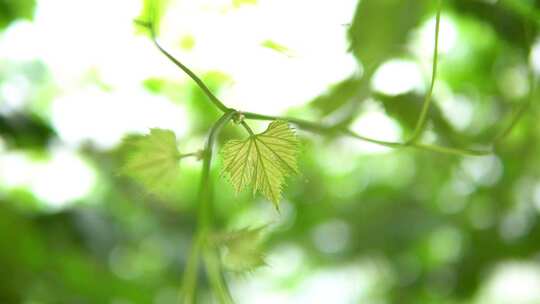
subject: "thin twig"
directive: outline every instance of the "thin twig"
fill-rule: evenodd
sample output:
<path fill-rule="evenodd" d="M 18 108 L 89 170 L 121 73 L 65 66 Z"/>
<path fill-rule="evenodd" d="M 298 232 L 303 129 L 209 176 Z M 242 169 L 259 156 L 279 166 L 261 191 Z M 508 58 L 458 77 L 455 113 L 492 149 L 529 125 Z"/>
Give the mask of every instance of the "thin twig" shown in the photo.
<path fill-rule="evenodd" d="M 438 7 L 436 16 L 435 37 L 435 43 L 433 53 L 432 69 L 431 82 L 429 90 L 426 95 L 421 111 L 420 115 L 414 130 L 410 138 L 405 143 L 409 144 L 416 142 L 423 133 L 426 121 L 427 115 L 431 105 L 433 92 L 436 81 L 438 62 L 439 30 L 440 32 L 440 21 L 442 6 L 442 0 L 438 0 Z"/>
<path fill-rule="evenodd" d="M 528 95 L 525 101 L 520 104 L 513 112 L 513 115 L 511 116 L 509 124 L 504 128 L 495 136 L 493 141 L 495 146 L 498 146 L 511 132 L 515 127 L 525 113 L 527 109 L 531 106 L 532 102 L 535 97 L 536 89 L 537 77 L 532 67 L 528 67 L 528 81 L 530 85 Z M 533 24 L 531 23 L 524 24 L 525 38 L 529 45 L 533 45 L 533 40 L 534 38 L 532 32 Z M 529 50 L 528 56 L 532 50 Z"/>
<path fill-rule="evenodd" d="M 162 47 L 157 38 L 154 22 L 147 22 L 139 20 L 135 20 L 135 23 L 146 28 L 150 31 L 150 35 L 152 40 L 154 44 L 162 54 L 163 54 L 172 62 L 191 78 L 199 87 L 216 107 L 224 113 L 231 110 L 222 103 L 211 91 L 207 86 L 192 70 L 182 63 L 166 50 Z"/>

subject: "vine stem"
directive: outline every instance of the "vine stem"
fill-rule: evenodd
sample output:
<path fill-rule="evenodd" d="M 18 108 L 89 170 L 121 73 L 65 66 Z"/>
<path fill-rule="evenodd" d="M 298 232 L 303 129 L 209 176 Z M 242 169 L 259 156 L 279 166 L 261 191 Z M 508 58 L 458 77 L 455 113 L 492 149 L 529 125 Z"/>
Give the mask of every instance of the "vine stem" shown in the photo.
<path fill-rule="evenodd" d="M 528 69 L 528 81 L 530 84 L 528 95 L 523 103 L 514 110 L 512 115 L 507 126 L 500 131 L 494 138 L 494 145 L 497 146 L 508 136 L 515 126 L 530 107 L 535 97 L 537 82 L 538 79 L 534 70 L 531 65 Z M 525 34 L 526 41 L 530 44 L 532 44 L 534 39 L 531 28 L 533 27 L 533 24 L 524 24 Z M 527 57 L 529 57 L 532 50 L 528 50 Z"/>
<path fill-rule="evenodd" d="M 194 303 L 195 297 L 195 293 L 197 282 L 197 274 L 198 270 L 200 253 L 203 239 L 200 230 L 196 236 L 191 248 L 188 258 L 187 265 L 183 276 L 182 287 L 180 291 L 179 298 L 179 304 L 187 304 Z"/>
<path fill-rule="evenodd" d="M 217 296 L 220 303 L 225 304 L 230 304 L 234 303 L 231 295 L 227 285 L 222 275 L 223 271 L 221 270 L 221 266 L 217 250 L 214 248 L 208 248 L 204 255 L 205 263 L 207 270 L 210 285 L 214 292 Z"/>
<path fill-rule="evenodd" d="M 417 141 L 422 134 L 424 130 L 428 112 L 432 101 L 433 90 L 434 90 L 436 80 L 438 63 L 439 36 L 440 28 L 440 23 L 442 7 L 442 0 L 438 0 L 438 4 L 436 16 L 435 34 L 433 55 L 432 68 L 431 82 L 429 90 L 426 95 L 422 107 L 420 115 L 414 130 L 410 138 L 406 142 L 407 144 L 411 144 Z"/>
<path fill-rule="evenodd" d="M 151 37 L 152 41 L 159 51 L 163 54 L 172 62 L 191 78 L 199 87 L 216 107 L 225 113 L 232 110 L 225 106 L 225 105 L 220 99 L 216 97 L 208 87 L 197 75 L 197 74 L 177 59 L 164 48 L 161 45 L 158 41 L 154 22 L 147 22 L 136 20 L 135 22 L 139 25 L 145 27 L 149 30 Z"/>
<path fill-rule="evenodd" d="M 190 152 L 192 153 L 187 153 L 179 155 L 179 157 L 180 159 L 190 157 L 197 157 L 199 156 L 199 152 Z"/>
<path fill-rule="evenodd" d="M 208 243 L 207 237 L 212 228 L 212 210 L 213 192 L 212 181 L 210 175 L 211 164 L 213 156 L 213 149 L 217 137 L 222 127 L 228 123 L 237 112 L 230 110 L 223 114 L 219 120 L 215 123 L 209 133 L 205 147 L 203 159 L 203 166 L 200 181 L 198 214 L 197 218 L 198 222 L 196 237 L 191 250 L 184 275 L 183 285 L 180 303 L 188 304 L 194 303 L 197 280 L 197 274 L 199 259 L 202 250 L 205 251 L 204 255 L 214 255 L 211 251 L 215 250 Z M 217 295 L 223 300 L 230 299 L 230 295 L 226 289 L 225 284 L 221 281 L 222 277 L 220 269 L 210 264 L 208 258 L 205 258 L 207 272 Z M 231 301 L 223 303 L 232 303 L 232 299 Z"/>
<path fill-rule="evenodd" d="M 241 123 L 244 128 L 245 128 L 251 137 L 252 135 L 253 137 L 254 133 L 247 123 L 244 121 L 241 122 Z"/>

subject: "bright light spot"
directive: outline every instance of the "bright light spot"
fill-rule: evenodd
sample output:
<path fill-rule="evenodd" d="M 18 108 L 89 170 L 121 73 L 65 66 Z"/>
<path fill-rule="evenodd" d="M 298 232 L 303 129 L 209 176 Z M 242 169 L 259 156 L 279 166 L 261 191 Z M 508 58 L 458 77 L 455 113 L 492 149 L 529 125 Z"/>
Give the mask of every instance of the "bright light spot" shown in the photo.
<path fill-rule="evenodd" d="M 513 188 L 513 201 L 512 208 L 505 213 L 503 218 L 500 223 L 499 232 L 502 238 L 510 243 L 526 235 L 530 232 L 533 225 L 536 220 L 536 215 L 534 211 L 536 203 L 535 182 L 531 179 L 526 177 L 519 180 L 519 181 Z"/>
<path fill-rule="evenodd" d="M 452 179 L 452 181 L 447 184 L 443 187 L 438 195 L 437 203 L 442 212 L 453 214 L 457 213 L 463 210 L 466 205 L 466 196 L 459 191 L 454 191 L 456 181 L 460 181 L 462 180 Z M 461 188 L 461 184 L 468 184 L 464 182 L 460 182 L 457 186 Z"/>
<path fill-rule="evenodd" d="M 540 214 L 540 183 L 539 183 L 534 187 L 533 198 L 533 202 L 535 207 Z"/>
<path fill-rule="evenodd" d="M 291 244 L 282 245 L 272 251 L 268 256 L 266 260 L 268 266 L 271 270 L 271 275 L 278 279 L 285 279 L 288 277 L 293 275 L 299 271 L 303 265 L 305 261 L 305 256 L 303 251 L 298 246 Z"/>
<path fill-rule="evenodd" d="M 130 252 L 127 248 L 116 246 L 109 255 L 109 266 L 113 273 L 120 278 L 127 280 L 132 280 L 138 277 L 139 274 L 137 272 L 134 268 L 133 264 L 130 260 Z"/>
<path fill-rule="evenodd" d="M 314 146 L 320 147 L 319 151 L 314 155 L 317 159 L 317 163 L 323 170 L 327 174 L 337 176 L 350 174 L 355 168 L 351 164 L 354 160 L 354 156 L 350 152 L 350 141 L 342 139 L 337 139 L 329 143 L 325 138 L 314 138 L 315 142 Z M 339 188 L 345 188 L 344 186 Z"/>
<path fill-rule="evenodd" d="M 241 229 L 247 227 L 259 227 L 271 224 L 272 230 L 277 231 L 281 231 L 289 229 L 294 223 L 296 219 L 296 210 L 295 206 L 286 200 L 282 200 L 280 203 L 280 212 L 278 213 L 273 205 L 264 199 L 260 199 L 250 207 L 236 215 L 231 221 L 230 227 L 234 229 Z"/>
<path fill-rule="evenodd" d="M 368 289 L 372 287 L 371 283 L 377 279 L 366 277 L 371 273 L 358 265 L 350 265 L 346 268 L 340 268 L 320 271 L 312 275 L 304 282 L 300 288 L 301 293 L 296 303 L 357 303 L 362 294 Z"/>
<path fill-rule="evenodd" d="M 56 209 L 64 207 L 69 203 L 86 196 L 92 189 L 96 180 L 95 172 L 88 164 L 75 154 L 67 151 L 55 151 L 48 162 L 38 165 L 33 174 L 33 179 L 30 185 L 32 192 L 39 198 L 48 204 L 49 207 Z"/>
<path fill-rule="evenodd" d="M 483 156 L 481 157 L 471 157 L 465 158 L 462 162 L 462 168 L 474 182 L 480 185 L 487 186 L 492 186 L 499 180 L 502 175 L 503 171 L 503 166 L 500 160 L 495 156 Z"/>
<path fill-rule="evenodd" d="M 437 99 L 437 103 L 441 108 L 443 115 L 457 130 L 462 131 L 466 130 L 472 121 L 473 115 L 473 107 L 471 102 L 466 96 L 460 95 L 456 96 L 449 94 Z"/>
<path fill-rule="evenodd" d="M 174 104 L 162 97 L 151 95 L 142 89 L 133 91 L 107 93 L 96 89 L 89 89 L 70 95 L 66 95 L 54 101 L 52 109 L 52 121 L 62 140 L 71 145 L 79 145 L 87 140 L 101 148 L 106 149 L 113 147 L 128 133 L 147 133 L 149 128 L 161 128 L 173 130 L 179 138 L 187 131 L 187 121 L 185 112 L 181 106 Z"/>
<path fill-rule="evenodd" d="M 494 272 L 491 277 L 482 289 L 477 304 L 504 304 L 508 303 L 519 304 L 531 304 L 540 303 L 540 267 L 536 264 L 532 263 L 514 262 L 507 262 L 496 267 Z"/>
<path fill-rule="evenodd" d="M 313 229 L 312 237 L 316 247 L 323 253 L 332 254 L 337 253 L 345 249 L 349 241 L 350 233 L 350 229 L 347 223 L 343 221 L 339 220 L 332 220 L 327 222 L 320 224 Z"/>
<path fill-rule="evenodd" d="M 352 123 L 352 130 L 363 136 L 384 141 L 394 142 L 400 140 L 402 131 L 399 124 L 394 120 L 383 113 L 375 101 L 366 101 L 365 103 L 367 109 Z M 371 143 L 364 141 L 355 139 L 353 146 L 357 148 L 359 152 L 378 153 L 390 151 L 392 149 L 380 145 Z"/>
<path fill-rule="evenodd" d="M 103 76 L 105 81 L 113 85 L 119 85 L 139 82 L 153 73 L 158 73 L 162 71 L 171 71 L 167 75 L 178 75 L 178 73 L 172 74 L 173 67 L 161 58 L 144 36 L 133 36 L 134 29 L 133 20 L 138 14 L 142 2 L 138 1 L 123 0 L 110 2 L 106 0 L 86 1 L 58 0 L 54 5 L 48 4 L 39 6 L 35 24 L 42 27 L 40 34 L 48 33 L 48 43 L 58 45 L 65 45 L 65 41 L 70 41 L 70 48 L 62 52 L 58 47 L 54 47 L 55 54 L 48 52 L 46 60 L 60 78 L 64 79 L 73 73 L 78 75 L 81 71 L 97 67 L 99 73 Z M 63 14 L 62 11 L 69 11 L 71 14 Z M 165 70 L 164 66 L 170 66 L 170 69 Z M 75 28 L 65 24 L 74 24 Z M 99 16 L 99 20 L 95 20 L 95 16 Z"/>
<path fill-rule="evenodd" d="M 10 25 L 0 37 L 0 58 L 5 59 L 10 59 L 16 61 L 29 61 L 37 58 L 38 47 L 27 47 L 30 45 L 36 45 L 31 43 L 34 39 L 33 34 L 34 24 L 28 21 L 17 21 Z"/>
<path fill-rule="evenodd" d="M 23 109 L 26 104 L 30 85 L 27 79 L 20 75 L 2 82 L 0 86 L 0 112 L 7 115 L 15 111 L 19 111 Z"/>
<path fill-rule="evenodd" d="M 32 159 L 27 155 L 19 153 L 9 153 L 5 154 L 0 157 L 0 183 L 8 188 L 23 187 L 28 187 L 39 199 L 45 203 L 48 208 L 55 210 L 65 207 L 69 204 L 88 195 L 94 187 L 96 180 L 95 171 L 82 159 L 77 155 L 69 151 L 61 150 L 53 150 L 49 160 L 45 161 L 40 161 Z"/>
<path fill-rule="evenodd" d="M 517 211 L 513 211 L 505 215 L 503 219 L 500 224 L 499 231 L 502 238 L 507 241 L 512 241 L 517 239 L 525 235 L 529 232 L 530 228 L 530 222 L 527 213 Z"/>
<path fill-rule="evenodd" d="M 462 251 L 462 235 L 459 230 L 453 227 L 443 227 L 433 232 L 430 238 L 430 256 L 440 263 L 448 263 L 458 259 Z"/>
<path fill-rule="evenodd" d="M 540 39 L 538 39 L 534 45 L 530 54 L 530 63 L 536 73 L 536 74 L 540 74 Z"/>
<path fill-rule="evenodd" d="M 499 87 L 505 96 L 512 99 L 518 99 L 526 96 L 529 91 L 529 84 L 527 68 L 526 66 L 514 66 L 514 67 L 503 69 L 499 74 L 497 81 Z"/>
<path fill-rule="evenodd" d="M 427 22 L 422 25 L 419 31 L 419 37 L 412 43 L 411 47 L 417 51 L 419 56 L 425 58 L 432 58 L 435 44 L 435 31 L 436 21 L 431 17 Z M 439 54 L 446 54 L 452 51 L 458 44 L 458 31 L 454 21 L 448 16 L 441 16 L 439 35 Z"/>
<path fill-rule="evenodd" d="M 268 304 L 273 303 L 290 304 L 307 303 L 311 304 L 328 303 L 355 303 L 371 301 L 382 301 L 384 297 L 384 290 L 391 284 L 392 278 L 388 272 L 388 264 L 384 261 L 366 260 L 339 267 L 322 269 L 312 273 L 300 283 L 284 288 L 281 277 L 272 277 L 268 271 L 258 271 L 250 276 L 249 280 L 233 280 L 232 285 L 233 294 L 239 303 L 259 303 Z"/>
<path fill-rule="evenodd" d="M 173 70 L 155 51 L 145 38 L 141 36 L 134 36 L 133 18 L 137 16 L 141 2 L 126 0 L 111 1 L 103 0 L 87 1 L 56 0 L 44 2 L 40 0 L 37 4 L 34 22 L 20 22 L 11 27 L 0 42 L 0 58 L 10 58 L 16 60 L 26 61 L 38 59 L 46 63 L 55 78 L 62 87 L 67 87 L 82 80 L 83 74 L 91 70 L 96 70 L 110 85 L 119 85 L 135 81 L 139 82 L 153 72 L 164 71 L 164 66 L 169 66 Z M 66 10 L 71 13 L 65 15 Z M 95 20 L 98 15 L 100 20 Z"/>
<path fill-rule="evenodd" d="M 26 155 L 21 153 L 15 153 L 6 153 L 0 154 L 0 184 L 8 188 L 14 188 L 20 186 L 30 184 L 32 169 L 33 169 L 30 158 Z"/>
<path fill-rule="evenodd" d="M 473 183 L 471 183 L 464 172 L 460 170 L 455 170 L 452 178 L 451 185 L 451 191 L 455 193 L 465 197 L 470 195 L 472 193 L 477 189 L 477 186 Z M 475 169 L 470 169 L 473 170 L 477 170 Z"/>
<path fill-rule="evenodd" d="M 403 94 L 415 90 L 419 90 L 423 88 L 422 74 L 419 67 L 415 62 L 406 60 L 393 59 L 386 62 L 378 68 L 373 77 L 371 84 L 372 88 L 376 91 L 392 96 Z"/>

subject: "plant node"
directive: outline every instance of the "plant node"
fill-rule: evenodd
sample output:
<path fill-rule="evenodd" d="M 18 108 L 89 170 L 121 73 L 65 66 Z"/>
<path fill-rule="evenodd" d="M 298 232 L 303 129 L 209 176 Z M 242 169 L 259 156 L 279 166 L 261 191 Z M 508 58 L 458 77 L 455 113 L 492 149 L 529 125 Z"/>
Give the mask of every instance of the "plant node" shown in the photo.
<path fill-rule="evenodd" d="M 199 161 L 203 160 L 205 155 L 205 150 L 203 149 L 201 149 L 196 152 L 195 153 L 196 159 Z"/>
<path fill-rule="evenodd" d="M 237 111 L 233 117 L 233 121 L 237 124 L 242 124 L 244 122 L 245 116 L 242 112 Z"/>

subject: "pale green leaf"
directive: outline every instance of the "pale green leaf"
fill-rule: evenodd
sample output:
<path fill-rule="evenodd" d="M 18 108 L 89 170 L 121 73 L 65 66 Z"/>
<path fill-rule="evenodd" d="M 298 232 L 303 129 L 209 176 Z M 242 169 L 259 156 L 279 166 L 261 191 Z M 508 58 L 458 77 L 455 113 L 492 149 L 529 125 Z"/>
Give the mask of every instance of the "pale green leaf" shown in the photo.
<path fill-rule="evenodd" d="M 222 248 L 222 257 L 223 265 L 230 271 L 241 273 L 242 272 L 251 271 L 258 267 L 266 265 L 266 264 L 261 243 L 262 235 L 262 230 L 266 227 L 262 225 L 262 227 L 251 229 L 246 228 L 226 233 L 215 235 L 212 242 L 217 246 Z"/>
<path fill-rule="evenodd" d="M 175 135 L 172 131 L 160 129 L 151 129 L 150 134 L 143 136 L 130 136 L 125 138 L 123 142 L 123 147 L 126 151 L 125 163 L 121 170 L 121 173 L 134 179 L 143 185 L 151 192 L 156 192 L 169 182 L 173 180 L 178 172 L 180 153 L 177 148 L 176 139 Z"/>
<path fill-rule="evenodd" d="M 282 188 L 286 177 L 291 174 L 298 173 L 297 164 L 297 158 L 299 142 L 294 132 L 285 121 L 274 121 L 269 126 L 267 130 L 260 134 L 253 135 L 244 140 L 231 140 L 223 147 L 224 166 L 224 170 L 228 175 L 231 182 L 237 193 L 249 186 L 253 188 L 253 193 L 260 192 L 268 199 L 274 203 L 277 209 L 281 196 Z"/>

